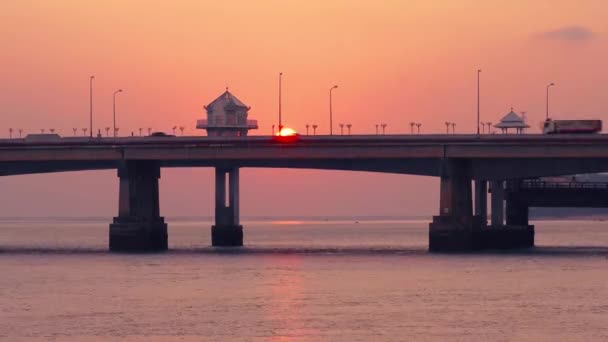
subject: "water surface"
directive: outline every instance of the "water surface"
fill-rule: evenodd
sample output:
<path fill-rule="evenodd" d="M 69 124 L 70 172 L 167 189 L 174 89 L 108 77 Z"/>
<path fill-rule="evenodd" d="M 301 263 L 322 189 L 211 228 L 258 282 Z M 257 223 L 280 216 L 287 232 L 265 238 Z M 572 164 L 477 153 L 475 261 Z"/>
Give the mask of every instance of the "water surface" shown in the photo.
<path fill-rule="evenodd" d="M 428 222 L 423 220 L 255 221 L 245 223 L 245 248 L 227 251 L 210 247 L 210 223 L 196 220 L 169 220 L 170 252 L 155 254 L 112 254 L 107 252 L 107 222 L 102 219 L 43 220 L 10 219 L 0 221 L 0 339 L 8 341 L 178 341 L 225 340 L 294 341 L 497 340 L 556 341 L 608 339 L 608 223 L 593 221 L 537 222 L 537 248 L 525 251 L 472 254 L 430 254 L 426 251 Z"/>

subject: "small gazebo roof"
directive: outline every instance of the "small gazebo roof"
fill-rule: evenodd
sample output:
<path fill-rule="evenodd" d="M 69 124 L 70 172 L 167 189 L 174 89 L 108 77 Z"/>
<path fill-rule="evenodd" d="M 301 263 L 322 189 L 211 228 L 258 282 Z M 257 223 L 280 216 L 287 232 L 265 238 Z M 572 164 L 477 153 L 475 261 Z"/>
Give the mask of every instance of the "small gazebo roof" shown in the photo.
<path fill-rule="evenodd" d="M 504 116 L 500 121 L 499 123 L 494 125 L 495 128 L 503 128 L 501 129 L 510 128 L 529 128 L 530 126 L 525 123 L 524 120 L 513 111 L 513 108 L 511 108 L 511 111 Z"/>
<path fill-rule="evenodd" d="M 207 105 L 205 108 L 233 108 L 238 107 L 246 109 L 250 108 L 242 102 L 226 89 L 224 93 Z"/>

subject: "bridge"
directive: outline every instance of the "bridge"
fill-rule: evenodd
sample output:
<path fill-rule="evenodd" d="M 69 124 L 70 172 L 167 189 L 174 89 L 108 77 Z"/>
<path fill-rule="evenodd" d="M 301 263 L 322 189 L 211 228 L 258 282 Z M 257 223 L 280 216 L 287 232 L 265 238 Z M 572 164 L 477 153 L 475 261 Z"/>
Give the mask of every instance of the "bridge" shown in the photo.
<path fill-rule="evenodd" d="M 239 217 L 239 169 L 244 167 L 293 168 L 379 172 L 440 177 L 440 201 L 438 211 L 429 226 L 429 249 L 433 251 L 464 250 L 498 247 L 525 247 L 534 245 L 534 227 L 528 224 L 527 209 L 531 204 L 512 196 L 507 183 L 520 180 L 546 176 L 608 172 L 608 135 L 377 135 L 355 136 L 300 136 L 287 139 L 265 136 L 225 138 L 201 137 L 128 137 L 118 138 L 44 137 L 17 139 L 0 139 L 0 176 L 56 172 L 116 169 L 119 180 L 119 209 L 109 229 L 109 248 L 116 251 L 163 250 L 167 248 L 167 225 L 160 214 L 158 183 L 161 169 L 168 167 L 215 167 L 215 223 L 212 228 L 212 245 L 217 246 L 239 246 L 243 244 L 243 230 Z M 488 184 L 491 190 L 492 222 L 487 222 L 487 200 Z M 507 200 L 507 219 L 504 223 L 504 204 Z M 527 214 L 514 214 L 523 211 Z"/>

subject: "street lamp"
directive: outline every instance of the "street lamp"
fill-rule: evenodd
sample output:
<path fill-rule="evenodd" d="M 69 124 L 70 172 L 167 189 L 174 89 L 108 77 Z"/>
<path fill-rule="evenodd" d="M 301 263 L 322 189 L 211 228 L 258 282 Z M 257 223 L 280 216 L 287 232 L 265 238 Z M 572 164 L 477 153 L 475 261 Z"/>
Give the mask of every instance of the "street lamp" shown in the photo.
<path fill-rule="evenodd" d="M 416 123 L 416 124 L 418 131 L 417 130 L 418 134 L 420 134 L 420 128 L 422 124 L 420 123 Z"/>
<path fill-rule="evenodd" d="M 279 74 L 279 84 L 278 103 L 278 130 L 280 132 L 282 128 L 282 77 L 283 73 L 281 71 Z M 274 124 L 273 126 L 273 136 L 274 134 Z"/>
<path fill-rule="evenodd" d="M 117 93 L 120 93 L 124 90 L 120 89 L 117 89 L 113 94 L 113 124 L 115 135 L 116 133 L 116 97 Z M 113 136 L 116 137 L 116 135 Z"/>
<path fill-rule="evenodd" d="M 375 124 L 376 131 L 376 135 L 380 134 L 379 133 L 379 124 Z"/>
<path fill-rule="evenodd" d="M 93 136 L 93 127 L 92 129 L 93 123 L 93 81 L 95 77 L 96 76 L 90 76 L 90 126 L 89 124 L 90 132 L 90 138 L 94 137 Z"/>
<path fill-rule="evenodd" d="M 179 128 L 181 133 L 181 135 L 182 137 L 185 129 L 185 127 L 184 126 L 180 126 Z"/>
<path fill-rule="evenodd" d="M 151 132 L 152 128 L 147 128 L 148 134 L 149 135 L 151 135 Z"/>
<path fill-rule="evenodd" d="M 19 134 L 19 138 L 21 138 L 22 137 L 23 129 L 18 129 Z"/>
<path fill-rule="evenodd" d="M 352 124 L 348 124 L 346 125 L 348 130 L 348 135 L 351 135 L 351 130 Z"/>
<path fill-rule="evenodd" d="M 417 123 L 411 122 L 410 121 L 411 130 L 411 134 L 414 134 L 414 127 L 416 124 Z"/>
<path fill-rule="evenodd" d="M 385 124 L 384 122 L 382 125 L 381 123 L 382 130 L 382 134 L 385 135 L 385 130 L 387 126 L 386 122 Z"/>
<path fill-rule="evenodd" d="M 338 88 L 338 85 L 334 85 L 334 86 L 330 88 L 329 93 L 329 105 L 330 123 L 330 135 L 333 135 L 333 123 L 332 104 L 332 91 L 337 88 Z"/>
<path fill-rule="evenodd" d="M 486 122 L 486 123 L 488 127 L 488 134 L 492 133 L 491 132 L 491 128 L 492 122 Z"/>
<path fill-rule="evenodd" d="M 74 136 L 76 136 L 77 130 L 77 128 L 73 128 Z"/>
<path fill-rule="evenodd" d="M 449 134 L 449 130 L 450 122 L 445 121 L 447 122 L 445 122 L 446 128 L 446 134 Z"/>
<path fill-rule="evenodd" d="M 477 72 L 477 135 L 481 134 L 480 133 L 480 87 L 480 77 L 481 69 L 478 69 Z"/>
<path fill-rule="evenodd" d="M 343 132 L 344 128 L 344 124 L 342 123 L 339 124 L 341 131 L 341 135 L 345 134 Z"/>
<path fill-rule="evenodd" d="M 12 137 L 13 129 L 11 128 L 9 128 L 9 138 L 12 139 Z"/>
<path fill-rule="evenodd" d="M 272 135 L 274 136 L 275 125 L 273 123 L 272 128 Z"/>
<path fill-rule="evenodd" d="M 83 134 L 83 136 L 86 136 L 86 133 L 88 129 L 86 128 L 82 128 Z M 43 132 L 45 131 L 43 130 L 42 130 Z"/>
<path fill-rule="evenodd" d="M 451 124 L 452 128 L 452 133 L 455 134 L 455 129 L 456 123 L 452 122 Z"/>
<path fill-rule="evenodd" d="M 306 135 L 309 135 L 309 129 L 310 125 L 308 124 L 306 124 L 305 128 L 306 126 Z"/>
<path fill-rule="evenodd" d="M 555 86 L 556 85 L 552 82 L 546 86 L 546 120 L 549 120 L 549 88 L 553 86 Z"/>
<path fill-rule="evenodd" d="M 316 135 L 316 130 L 318 126 L 319 125 L 314 124 L 312 125 L 313 131 L 313 135 Z"/>

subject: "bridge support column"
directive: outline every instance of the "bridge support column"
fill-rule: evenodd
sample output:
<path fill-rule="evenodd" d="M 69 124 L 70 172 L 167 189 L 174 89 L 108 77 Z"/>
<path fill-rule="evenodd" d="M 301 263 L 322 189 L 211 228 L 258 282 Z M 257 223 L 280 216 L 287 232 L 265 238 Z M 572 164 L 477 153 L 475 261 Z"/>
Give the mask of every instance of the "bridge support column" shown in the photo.
<path fill-rule="evenodd" d="M 504 219 L 504 181 L 491 181 L 491 226 L 502 226 Z"/>
<path fill-rule="evenodd" d="M 215 173 L 215 225 L 212 226 L 212 245 L 226 247 L 243 245 L 243 228 L 240 224 L 239 211 L 239 170 L 237 167 L 228 169 L 216 168 Z M 227 194 L 226 187 L 226 175 L 228 175 L 228 204 L 226 196 Z"/>
<path fill-rule="evenodd" d="M 478 247 L 474 238 L 474 231 L 478 229 L 479 224 L 478 220 L 474 219 L 472 212 L 472 193 L 471 184 L 472 180 L 469 172 L 467 163 L 464 161 L 445 161 L 442 167 L 442 173 L 440 183 L 440 211 L 439 215 L 433 217 L 433 221 L 429 226 L 429 251 L 467 251 L 477 249 Z"/>
<path fill-rule="evenodd" d="M 109 247 L 111 251 L 159 251 L 166 250 L 168 246 L 167 225 L 159 214 L 159 189 L 158 180 L 160 176 L 160 167 L 157 161 L 126 161 L 118 167 L 119 187 L 119 211 L 109 228 Z"/>
<path fill-rule="evenodd" d="M 483 226 L 487 225 L 487 191 L 488 193 L 487 185 L 487 181 L 483 180 L 475 180 L 475 215 L 479 221 Z"/>
<path fill-rule="evenodd" d="M 528 224 L 528 206 L 522 199 L 515 195 L 517 188 L 518 181 L 507 181 L 508 189 L 509 190 L 506 194 L 505 181 L 494 181 L 492 184 L 492 222 L 491 226 L 481 232 L 481 238 L 485 248 L 504 249 L 530 247 L 534 247 L 534 226 Z M 506 211 L 503 207 L 506 199 Z M 506 212 L 506 225 L 504 222 Z"/>

